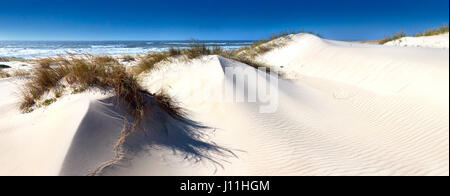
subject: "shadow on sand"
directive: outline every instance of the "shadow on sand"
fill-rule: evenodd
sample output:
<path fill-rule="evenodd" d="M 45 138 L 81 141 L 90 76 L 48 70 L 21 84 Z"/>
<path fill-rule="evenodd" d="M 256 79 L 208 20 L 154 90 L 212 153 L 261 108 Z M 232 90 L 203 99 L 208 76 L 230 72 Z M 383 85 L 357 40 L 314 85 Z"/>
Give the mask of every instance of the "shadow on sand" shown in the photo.
<path fill-rule="evenodd" d="M 125 139 L 117 149 L 113 150 L 118 140 L 122 135 L 130 132 L 130 126 L 135 120 L 126 111 L 127 107 L 122 103 L 118 103 L 114 97 L 90 102 L 89 108 L 78 129 L 63 163 L 60 175 L 107 175 L 111 172 L 105 172 L 120 167 L 125 167 L 126 163 L 139 153 L 146 152 L 150 153 L 149 149 L 156 146 L 170 149 L 178 156 L 182 156 L 187 161 L 197 163 L 203 160 L 212 162 L 216 167 L 223 167 L 220 162 L 230 157 L 236 156 L 232 151 L 208 141 L 208 135 L 206 131 L 214 131 L 214 129 L 209 128 L 187 118 L 185 114 L 181 115 L 170 114 L 159 106 L 155 98 L 147 96 L 149 108 L 150 107 L 145 119 L 141 121 L 135 132 Z M 128 128 L 124 131 L 124 125 Z"/>

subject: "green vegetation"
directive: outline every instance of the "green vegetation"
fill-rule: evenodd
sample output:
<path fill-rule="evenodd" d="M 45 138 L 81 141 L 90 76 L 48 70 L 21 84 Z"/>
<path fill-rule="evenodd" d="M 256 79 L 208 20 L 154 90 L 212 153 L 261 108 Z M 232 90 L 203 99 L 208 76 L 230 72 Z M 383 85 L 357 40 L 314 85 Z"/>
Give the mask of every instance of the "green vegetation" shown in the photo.
<path fill-rule="evenodd" d="M 56 98 L 60 98 L 63 94 L 64 90 L 63 88 L 54 88 L 53 90 Z"/>
<path fill-rule="evenodd" d="M 52 99 L 47 99 L 41 104 L 44 106 L 48 106 L 57 101 L 57 99 L 55 98 L 50 98 Z"/>
<path fill-rule="evenodd" d="M 139 56 L 134 57 L 130 55 L 126 55 L 121 58 L 122 62 L 138 61 L 136 66 L 131 69 L 137 75 L 141 73 L 152 69 L 159 63 L 171 61 L 177 57 L 181 57 L 181 59 L 190 60 L 198 58 L 204 55 L 219 55 L 231 59 L 245 63 L 255 68 L 264 67 L 269 68 L 269 67 L 254 60 L 254 58 L 276 48 L 283 47 L 287 41 L 282 41 L 278 42 L 273 40 L 281 38 L 290 39 L 289 34 L 306 33 L 303 29 L 298 31 L 284 31 L 274 34 L 267 39 L 263 39 L 255 42 L 249 46 L 234 50 L 224 50 L 218 46 L 208 47 L 206 44 L 193 40 L 191 45 L 187 48 L 172 48 L 165 52 L 150 53 L 143 56 Z M 33 60 L 33 62 L 41 66 L 32 72 L 18 70 L 12 75 L 17 76 L 29 76 L 33 75 L 32 80 L 35 80 L 33 85 L 29 84 L 25 94 L 22 108 L 26 108 L 33 104 L 33 101 L 41 96 L 43 91 L 47 91 L 52 88 L 58 87 L 57 83 L 63 78 L 69 75 L 74 75 L 66 72 L 74 72 L 78 74 L 85 73 L 77 78 L 89 77 L 94 78 L 86 74 L 87 70 L 74 70 L 73 68 L 87 67 L 92 68 L 92 66 L 84 66 L 87 64 L 100 65 L 104 67 L 115 67 L 120 64 L 118 60 L 111 56 L 105 55 L 101 56 L 85 55 L 80 58 L 75 58 L 75 55 L 68 53 L 71 58 L 59 57 L 50 57 Z M 75 87 L 71 94 L 81 93 L 91 86 L 78 85 L 80 87 Z M 2 77 L 11 77 L 5 73 L 2 73 Z M 322 35 L 310 32 L 309 33 L 320 36 Z M 2 57 L 2 60 L 9 60 L 10 58 L 7 59 Z M 90 70 L 95 71 L 103 72 L 98 70 Z"/>
<path fill-rule="evenodd" d="M 195 59 L 204 55 L 218 55 L 244 63 L 256 68 L 265 67 L 270 72 L 270 67 L 254 60 L 255 56 L 262 54 L 277 47 L 281 47 L 285 41 L 281 42 L 271 42 L 277 39 L 283 37 L 290 39 L 288 35 L 306 32 L 302 31 L 281 32 L 273 35 L 269 38 L 254 42 L 251 46 L 232 51 L 224 50 L 218 46 L 208 47 L 203 43 L 194 40 L 189 48 L 178 49 L 172 48 L 169 51 L 156 53 L 150 53 L 142 57 L 138 57 L 139 61 L 133 72 L 127 72 L 126 68 L 120 64 L 118 60 L 110 56 L 98 56 L 86 55 L 77 57 L 69 53 L 69 58 L 61 57 L 49 57 L 36 60 L 40 67 L 36 69 L 31 73 L 27 72 L 15 74 L 23 76 L 31 76 L 30 80 L 23 89 L 21 109 L 25 110 L 32 107 L 42 96 L 45 93 L 55 88 L 55 96 L 60 97 L 63 91 L 60 83 L 63 79 L 73 87 L 72 94 L 80 93 L 90 88 L 96 87 L 97 88 L 108 89 L 113 92 L 118 96 L 131 103 L 134 114 L 143 114 L 143 107 L 142 96 L 137 92 L 146 92 L 137 84 L 136 75 L 152 69 L 159 63 L 173 60 L 175 57 L 180 56 L 188 60 Z M 127 55 L 122 58 L 124 60 L 132 60 L 136 58 Z"/>
<path fill-rule="evenodd" d="M 218 55 L 244 63 L 256 68 L 265 67 L 268 72 L 271 71 L 270 67 L 261 63 L 260 63 L 245 55 L 235 51 L 230 51 L 224 50 L 218 46 L 208 47 L 203 43 L 195 42 L 190 45 L 189 48 L 182 49 L 178 49 L 172 48 L 166 52 L 150 53 L 143 57 L 142 57 L 134 71 L 135 71 L 136 75 L 155 68 L 155 65 L 162 62 L 167 62 L 171 61 L 175 57 L 182 56 L 189 60 L 195 59 L 205 55 Z"/>
<path fill-rule="evenodd" d="M 53 89 L 61 89 L 66 88 L 60 83 L 64 81 L 72 87 L 77 87 L 75 91 L 80 92 L 90 88 L 98 88 L 112 93 L 120 100 L 127 102 L 129 106 L 129 111 L 131 115 L 137 119 L 143 119 L 147 111 L 148 107 L 145 97 L 150 97 L 157 98 L 162 96 L 160 95 L 147 92 L 138 82 L 135 75 L 126 71 L 125 67 L 111 58 L 101 57 L 94 57 L 90 55 L 86 55 L 83 57 L 78 57 L 72 56 L 69 58 L 62 59 L 62 57 L 56 59 L 57 65 L 47 68 L 39 68 L 35 69 L 28 83 L 25 84 L 22 90 L 22 101 L 20 107 L 23 111 L 29 111 L 41 98 L 45 93 L 49 92 Z M 178 108 L 172 106 L 166 98 L 162 102 L 170 109 L 175 110 Z M 177 111 L 170 111 L 173 113 L 177 113 Z"/>
<path fill-rule="evenodd" d="M 146 118 L 153 117 L 155 113 L 160 114 L 163 112 L 169 114 L 173 119 L 182 120 L 186 119 L 182 109 L 176 105 L 168 95 L 163 92 L 151 93 L 140 85 L 137 76 L 140 73 L 154 69 L 156 64 L 163 62 L 169 62 L 178 57 L 182 60 L 190 60 L 198 58 L 204 55 L 218 55 L 248 64 L 250 66 L 258 68 L 267 66 L 256 61 L 249 55 L 236 51 L 224 50 L 217 46 L 209 47 L 202 43 L 194 41 L 189 48 L 177 49 L 173 48 L 166 52 L 154 53 L 150 53 L 144 56 L 125 56 L 120 60 L 127 61 L 131 61 L 138 60 L 136 69 L 130 71 L 116 59 L 110 56 L 93 56 L 88 54 L 81 56 L 76 56 L 70 53 L 68 57 L 53 57 L 38 59 L 34 61 L 40 66 L 29 72 L 25 71 L 16 74 L 23 76 L 28 76 L 29 80 L 21 87 L 21 98 L 20 109 L 26 113 L 31 112 L 38 107 L 51 105 L 66 92 L 70 92 L 72 88 L 72 94 L 80 93 L 87 90 L 98 89 L 111 94 L 115 97 L 117 102 L 124 103 L 127 109 L 127 113 L 136 121 L 128 125 L 128 117 L 124 118 L 124 124 L 121 136 L 113 149 L 117 152 L 118 146 L 123 143 L 126 138 L 135 132 L 137 128 L 141 128 L 141 124 Z M 267 40 L 256 42 L 249 48 L 254 49 L 256 53 L 261 54 L 281 45 L 267 44 L 271 41 L 290 34 L 291 33 L 282 33 Z M 51 95 L 52 90 L 55 97 L 47 99 L 42 98 Z M 201 129 L 193 127 L 189 129 Z M 116 156 L 113 161 L 120 157 Z M 96 169 L 91 173 L 96 173 Z M 159 118 L 165 118 L 163 115 Z"/>
<path fill-rule="evenodd" d="M 156 64 L 169 61 L 173 59 L 173 57 L 182 56 L 189 60 L 195 59 L 204 55 L 218 55 L 238 61 L 248 64 L 254 67 L 269 67 L 252 59 L 254 58 L 276 48 L 283 47 L 288 42 L 284 41 L 277 42 L 274 40 L 281 38 L 290 39 L 289 35 L 301 33 L 309 33 L 321 37 L 321 35 L 313 32 L 306 32 L 302 29 L 297 31 L 293 30 L 291 31 L 284 31 L 274 34 L 267 39 L 263 39 L 255 42 L 249 46 L 243 47 L 236 50 L 223 50 L 220 46 L 207 47 L 204 43 L 193 40 L 191 45 L 187 48 L 180 49 L 172 48 L 165 52 L 150 53 L 141 58 L 137 66 L 134 71 L 138 74 L 154 68 Z"/>
<path fill-rule="evenodd" d="M 57 64 L 49 67 L 40 67 L 35 69 L 31 75 L 29 81 L 22 87 L 22 99 L 20 107 L 23 113 L 27 113 L 31 112 L 38 107 L 51 105 L 60 97 L 66 88 L 73 88 L 75 93 L 90 89 L 97 89 L 103 92 L 112 94 L 116 102 L 125 107 L 126 112 L 134 121 L 128 125 L 128 117 L 124 117 L 124 125 L 121 134 L 114 147 L 114 151 L 118 152 L 119 147 L 125 140 L 129 136 L 134 133 L 140 128 L 145 131 L 142 123 L 148 118 L 153 118 L 156 113 L 162 115 L 160 120 L 165 121 L 166 115 L 161 113 L 162 111 L 172 118 L 183 121 L 187 119 L 182 109 L 176 105 L 168 95 L 163 92 L 155 93 L 150 93 L 139 84 L 135 74 L 128 72 L 124 66 L 112 58 L 102 57 L 95 57 L 90 55 L 86 55 L 77 57 L 73 55 L 67 58 L 60 57 L 54 59 Z M 41 102 L 42 96 L 54 90 L 55 98 L 47 99 Z M 116 160 L 121 157 L 119 155 L 113 159 Z M 96 168 L 93 173 L 97 172 Z"/>
<path fill-rule="evenodd" d="M 78 94 L 83 92 L 87 90 L 87 86 L 83 85 L 79 87 L 73 89 L 72 94 Z"/>
<path fill-rule="evenodd" d="M 216 46 L 212 48 L 207 47 L 204 43 L 198 42 L 194 40 L 192 44 L 191 44 L 189 48 L 179 49 L 172 48 L 164 52 L 160 52 L 150 53 L 142 57 L 141 58 L 135 70 L 135 73 L 138 74 L 154 68 L 156 64 L 163 62 L 167 62 L 173 59 L 173 57 L 182 56 L 189 60 L 195 59 L 204 55 L 221 55 L 224 51 L 220 47 Z"/>

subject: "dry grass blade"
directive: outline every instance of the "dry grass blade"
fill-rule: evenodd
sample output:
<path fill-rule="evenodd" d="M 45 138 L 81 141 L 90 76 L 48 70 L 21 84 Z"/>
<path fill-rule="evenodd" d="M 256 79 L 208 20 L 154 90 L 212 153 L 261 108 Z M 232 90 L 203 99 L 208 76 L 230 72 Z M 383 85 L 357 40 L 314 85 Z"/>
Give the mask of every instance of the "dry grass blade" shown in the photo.
<path fill-rule="evenodd" d="M 15 77 L 27 77 L 31 75 L 31 72 L 27 70 L 17 69 L 14 71 L 13 70 L 12 76 Z"/>
<path fill-rule="evenodd" d="M 442 24 L 441 27 L 433 28 L 431 28 L 420 33 L 417 33 L 413 36 L 417 37 L 424 36 L 431 36 L 438 35 L 446 33 L 450 32 L 449 31 L 449 25 L 447 24 Z"/>
<path fill-rule="evenodd" d="M 122 136 L 118 141 L 115 148 L 116 151 L 119 145 L 130 135 L 135 132 L 140 123 L 148 114 L 154 108 L 150 106 L 155 103 L 149 102 L 149 97 L 156 101 L 159 108 L 166 112 L 175 119 L 182 119 L 184 114 L 180 107 L 176 106 L 166 94 L 154 94 L 150 93 L 140 86 L 135 76 L 131 73 L 126 71 L 126 68 L 113 58 L 103 57 L 105 56 L 95 57 L 88 54 L 83 57 L 78 57 L 72 56 L 63 61 L 57 60 L 57 65 L 46 68 L 37 68 L 31 76 L 30 81 L 23 86 L 22 93 L 22 102 L 20 107 L 24 112 L 33 111 L 33 107 L 37 101 L 39 101 L 44 94 L 53 90 L 58 98 L 57 92 L 64 88 L 61 84 L 64 80 L 70 86 L 83 86 L 86 88 L 97 88 L 111 93 L 117 98 L 117 102 L 126 106 L 127 112 L 135 120 L 131 127 L 125 126 Z M 56 101 L 56 98 L 43 100 L 43 105 L 49 105 Z M 120 159 L 121 155 L 118 153 L 112 161 L 105 164 L 111 163 Z"/>
<path fill-rule="evenodd" d="M 378 40 L 379 45 L 380 44 L 384 44 L 388 42 L 400 39 L 404 37 L 407 37 L 408 36 L 405 32 L 401 31 L 394 33 L 394 35 L 390 37 L 386 37 L 382 39 Z"/>
<path fill-rule="evenodd" d="M 125 62 L 131 62 L 136 60 L 136 58 L 130 55 L 125 55 L 122 57 L 122 61 Z"/>
<path fill-rule="evenodd" d="M 169 60 L 167 59 L 171 56 L 167 54 L 169 53 L 160 52 L 162 53 L 150 53 L 141 58 L 141 59 L 138 64 L 136 69 L 135 70 L 136 74 L 139 74 L 146 71 L 153 69 L 155 66 L 157 64 L 164 61 Z"/>
<path fill-rule="evenodd" d="M 0 57 L 0 62 L 6 62 L 15 61 L 24 62 L 27 60 L 23 58 L 11 57 Z"/>
<path fill-rule="evenodd" d="M 11 75 L 7 72 L 1 69 L 0 70 L 0 78 L 4 78 L 11 77 Z"/>

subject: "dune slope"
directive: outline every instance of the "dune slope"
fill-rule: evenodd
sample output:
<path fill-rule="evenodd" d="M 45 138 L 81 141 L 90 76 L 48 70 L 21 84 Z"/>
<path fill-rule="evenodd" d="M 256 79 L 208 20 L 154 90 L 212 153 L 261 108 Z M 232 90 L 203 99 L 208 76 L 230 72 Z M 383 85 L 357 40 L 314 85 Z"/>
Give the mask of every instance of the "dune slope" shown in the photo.
<path fill-rule="evenodd" d="M 147 82 L 150 88 L 157 89 L 161 87 L 169 88 L 172 95 L 182 100 L 186 107 L 196 112 L 196 118 L 218 129 L 215 137 L 219 143 L 237 150 L 238 159 L 234 159 L 216 174 L 279 175 L 447 175 L 448 171 L 448 52 L 438 50 L 393 48 L 324 40 L 311 35 L 297 35 L 286 47 L 269 52 L 259 59 L 287 73 L 288 80 L 280 80 L 278 86 L 278 109 L 275 113 L 263 114 L 259 112 L 259 107 L 264 103 L 215 103 L 210 101 L 200 102 L 198 97 L 190 101 L 189 97 L 202 95 L 205 89 L 219 89 L 224 86 L 233 84 L 232 80 L 220 74 L 220 68 L 246 65 L 219 57 L 211 57 L 204 62 L 196 62 L 184 66 L 176 63 L 177 68 L 166 67 L 164 71 L 152 73 Z M 163 166 L 166 170 L 189 171 L 189 167 L 183 169 L 171 164 Z M 235 88 L 244 88 L 251 91 L 256 91 L 251 84 L 247 83 L 242 86 L 234 84 Z M 138 171 L 149 175 L 154 174 L 144 167 Z M 183 173 L 191 175 L 197 174 L 199 170 Z"/>
<path fill-rule="evenodd" d="M 432 48 L 449 49 L 449 33 L 443 33 L 445 34 L 431 36 L 411 37 L 406 37 L 386 43 L 385 45 L 393 46 L 410 47 L 419 47 Z"/>
<path fill-rule="evenodd" d="M 207 56 L 187 62 L 177 61 L 161 65 L 156 69 L 141 76 L 143 85 L 154 93 L 164 88 L 187 112 L 187 119 L 174 119 L 157 108 L 145 123 L 146 132 L 138 132 L 128 139 L 120 149 L 120 153 L 127 153 L 120 161 L 105 165 L 93 174 L 100 175 L 448 175 L 449 167 L 448 135 L 449 113 L 449 62 L 448 50 L 381 46 L 326 40 L 307 34 L 293 35 L 285 46 L 258 57 L 259 60 L 285 73 L 286 78 L 277 80 L 277 75 L 271 75 L 254 69 L 245 64 L 217 56 Z M 127 119 L 122 107 L 113 104 L 110 97 L 90 93 L 68 96 L 46 108 L 40 109 L 29 114 L 18 114 L 14 92 L 19 79 L 1 79 L 0 88 L 5 93 L 1 100 L 0 108 L 3 114 L 0 118 L 0 175 L 86 175 L 104 162 L 114 158 L 113 148 Z M 222 98 L 230 88 L 234 92 L 232 101 Z M 276 106 L 274 110 L 267 110 L 268 106 Z M 228 73 L 230 69 L 235 71 L 233 76 Z"/>
<path fill-rule="evenodd" d="M 18 109 L 19 95 L 19 86 L 24 82 L 19 79 L 0 79 L 0 89 L 2 93 L 0 100 L 0 110 L 2 114 L 0 116 L 0 163 L 2 166 L 0 169 L 0 175 L 58 175 L 65 156 L 69 148 L 72 139 L 83 117 L 88 109 L 89 97 L 78 95 L 65 98 L 62 100 L 53 104 L 49 107 L 40 109 L 28 114 L 21 114 Z"/>

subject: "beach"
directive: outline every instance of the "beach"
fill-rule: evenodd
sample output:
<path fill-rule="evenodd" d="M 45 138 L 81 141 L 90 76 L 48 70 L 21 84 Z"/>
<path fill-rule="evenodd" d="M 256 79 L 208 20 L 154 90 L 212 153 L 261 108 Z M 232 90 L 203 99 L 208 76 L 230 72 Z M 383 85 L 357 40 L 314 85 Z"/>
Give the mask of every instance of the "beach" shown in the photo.
<path fill-rule="evenodd" d="M 272 46 L 269 51 L 251 56 L 251 61 L 243 61 L 216 54 L 204 55 L 188 60 L 178 57 L 155 64 L 153 69 L 135 75 L 143 88 L 153 94 L 164 91 L 186 112 L 183 118 L 175 117 L 161 105 L 151 112 L 144 124 L 145 131 L 137 131 L 126 139 L 117 151 L 117 141 L 122 135 L 129 118 L 124 105 L 115 104 L 112 93 L 94 89 L 76 93 L 67 92 L 50 104 L 40 107 L 33 107 L 31 112 L 25 113 L 20 110 L 21 90 L 31 75 L 14 75 L 18 71 L 30 72 L 40 65 L 31 60 L 56 55 L 37 52 L 38 56 L 1 61 L 10 77 L 0 78 L 0 175 L 40 175 L 187 176 L 351 176 L 357 175 L 382 176 L 449 175 L 449 34 L 425 37 L 407 37 L 383 45 L 325 39 L 308 33 L 286 35 L 263 44 Z M 138 66 L 140 57 L 153 50 L 131 52 L 132 60 L 125 59 L 125 53 L 115 51 L 113 56 L 128 69 Z M 248 41 L 226 43 L 233 49 L 249 45 Z M 251 63 L 265 65 L 271 72 L 256 69 Z M 43 94 L 43 100 L 53 97 L 52 93 Z M 228 92 L 234 93 L 231 98 L 225 96 Z M 241 50 L 244 55 L 252 51 Z M 162 48 L 170 49 L 167 43 Z"/>

